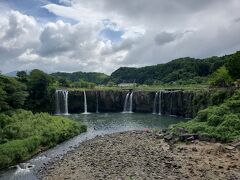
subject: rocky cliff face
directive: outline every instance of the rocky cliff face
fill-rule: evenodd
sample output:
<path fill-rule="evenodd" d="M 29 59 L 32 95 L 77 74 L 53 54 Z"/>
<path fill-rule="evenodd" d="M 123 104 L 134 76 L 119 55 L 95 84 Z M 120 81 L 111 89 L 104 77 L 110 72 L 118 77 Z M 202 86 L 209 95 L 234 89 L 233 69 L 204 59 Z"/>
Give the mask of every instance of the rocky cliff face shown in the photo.
<path fill-rule="evenodd" d="M 172 115 L 185 117 L 190 118 L 193 116 L 193 106 L 194 92 L 182 91 L 162 91 L 161 96 L 161 113 L 164 115 Z M 112 91 L 86 91 L 88 110 L 90 112 L 96 112 L 97 106 L 98 101 L 98 108 L 99 112 L 122 112 L 124 107 L 124 102 L 126 95 L 129 91 Z M 153 105 L 155 94 L 157 92 L 137 91 L 133 93 L 133 112 L 148 113 L 153 113 Z M 84 111 L 84 100 L 83 91 L 70 91 L 69 94 L 68 101 L 69 109 L 69 113 L 80 113 Z M 158 95 L 156 106 L 156 111 L 158 114 L 159 106 L 159 97 Z"/>

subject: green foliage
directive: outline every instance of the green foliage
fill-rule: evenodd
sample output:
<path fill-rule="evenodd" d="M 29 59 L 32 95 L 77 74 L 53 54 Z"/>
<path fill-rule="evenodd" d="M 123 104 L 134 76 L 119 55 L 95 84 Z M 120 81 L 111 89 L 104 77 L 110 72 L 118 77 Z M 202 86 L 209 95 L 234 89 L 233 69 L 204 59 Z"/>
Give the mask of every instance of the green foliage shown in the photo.
<path fill-rule="evenodd" d="M 225 99 L 226 99 L 232 96 L 234 92 L 232 89 L 214 89 L 209 98 L 210 98 L 210 105 L 218 105 L 223 103 Z"/>
<path fill-rule="evenodd" d="M 37 137 L 32 137 L 21 140 L 13 140 L 6 143 L 0 145 L 0 169 L 17 163 L 27 159 L 31 157 L 35 150 L 36 151 L 40 144 L 40 137 L 35 136 Z"/>
<path fill-rule="evenodd" d="M 27 104 L 26 105 L 28 109 L 33 111 L 36 112 L 48 112 L 51 107 L 50 108 L 51 102 L 51 85 L 53 82 L 53 78 L 49 75 L 39 70 L 35 69 L 34 71 L 33 69 L 28 77 L 27 87 L 28 87 L 29 96 L 27 100 Z"/>
<path fill-rule="evenodd" d="M 14 78 L 6 77 L 2 75 L 0 75 L 0 112 L 3 111 L 10 110 L 16 108 L 20 108 L 23 106 L 27 96 L 26 88 L 23 84 L 19 82 Z"/>
<path fill-rule="evenodd" d="M 217 139 L 218 140 L 225 142 L 240 138 L 240 91 L 236 91 L 233 96 L 229 98 L 223 103 L 219 106 L 211 106 L 203 110 L 199 111 L 196 118 L 190 121 L 185 123 L 181 123 L 175 126 L 174 128 L 178 127 L 182 127 L 187 129 L 190 133 L 195 133 Z"/>
<path fill-rule="evenodd" d="M 47 148 L 53 146 L 82 132 L 86 131 L 86 126 L 72 120 L 59 116 L 51 116 L 46 113 L 41 113 L 33 114 L 32 112 L 23 110 L 18 110 L 7 114 L 0 114 L 1 123 L 0 130 L 0 168 L 25 160 L 35 154 L 39 148 Z"/>
<path fill-rule="evenodd" d="M 84 72 L 80 72 L 68 73 L 57 72 L 57 73 L 50 74 L 58 80 L 61 79 L 65 79 L 72 82 L 77 82 L 82 81 L 89 82 L 97 84 L 102 84 L 108 81 L 108 77 L 109 76 L 103 73 L 90 72 L 88 73 Z"/>
<path fill-rule="evenodd" d="M 27 82 L 27 77 L 28 79 L 27 74 L 27 72 L 25 71 L 18 71 L 16 75 L 17 76 L 19 81 L 25 83 Z"/>
<path fill-rule="evenodd" d="M 227 63 L 227 67 L 229 71 L 229 73 L 231 76 L 232 77 L 235 79 L 240 79 L 240 51 L 238 51 L 238 52 L 232 55 L 233 56 L 228 56 L 227 61 L 228 61 Z"/>
<path fill-rule="evenodd" d="M 58 81 L 60 86 L 63 87 L 70 87 L 70 83 L 72 83 L 70 81 L 64 78 L 60 78 Z"/>
<path fill-rule="evenodd" d="M 110 75 L 110 80 L 116 83 L 130 82 L 134 82 L 142 84 L 146 84 L 150 85 L 157 81 L 161 83 L 181 83 L 179 84 L 191 83 L 195 84 L 201 82 L 201 83 L 206 82 L 204 78 L 213 73 L 216 69 L 225 64 L 226 60 L 222 57 L 214 57 L 201 60 L 187 57 L 183 58 L 177 59 L 165 64 L 159 64 L 154 66 L 150 66 L 139 68 L 134 68 L 122 67 L 117 70 Z"/>
<path fill-rule="evenodd" d="M 232 82 L 231 78 L 235 79 L 240 78 L 240 63 L 239 59 L 240 55 L 240 52 L 237 53 L 220 57 L 212 57 L 204 59 L 197 59 L 186 57 L 173 60 L 165 64 L 160 64 L 152 66 L 148 66 L 139 68 L 127 67 L 122 67 L 112 73 L 110 77 L 102 73 L 86 73 L 82 72 L 66 73 L 57 72 L 52 74 L 60 83 L 60 86 L 69 87 L 67 81 L 74 82 L 73 86 L 76 86 L 75 82 L 83 81 L 90 82 L 97 84 L 107 84 L 108 82 L 112 82 L 116 84 L 123 83 L 134 83 L 150 85 L 169 84 L 185 85 L 188 84 L 209 84 L 208 79 L 218 68 L 218 70 L 214 75 L 212 79 L 212 84 L 218 86 L 229 86 Z M 66 82 L 60 82 L 64 80 Z M 225 65 L 227 68 L 226 70 Z"/>
<path fill-rule="evenodd" d="M 80 81 L 71 83 L 70 87 L 75 88 L 81 88 L 92 89 L 97 85 L 94 83 L 88 82 L 81 80 Z"/>
<path fill-rule="evenodd" d="M 227 87 L 231 85 L 233 81 L 230 75 L 229 76 L 229 71 L 227 70 L 225 66 L 223 66 L 221 67 L 214 72 L 211 79 L 211 85 L 221 87 Z"/>

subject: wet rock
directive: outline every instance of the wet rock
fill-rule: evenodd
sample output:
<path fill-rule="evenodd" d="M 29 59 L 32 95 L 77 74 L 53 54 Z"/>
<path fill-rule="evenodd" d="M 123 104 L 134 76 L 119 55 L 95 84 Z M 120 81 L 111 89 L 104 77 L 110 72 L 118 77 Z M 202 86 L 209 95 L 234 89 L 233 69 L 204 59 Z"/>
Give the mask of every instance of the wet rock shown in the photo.
<path fill-rule="evenodd" d="M 167 142 L 171 141 L 173 139 L 173 135 L 171 134 L 168 134 L 164 135 L 164 140 Z"/>
<path fill-rule="evenodd" d="M 198 135 L 194 134 L 181 134 L 183 135 L 179 135 L 179 140 L 182 141 L 188 141 L 197 140 L 198 139 Z"/>
<path fill-rule="evenodd" d="M 234 150 L 236 148 L 233 146 L 228 146 L 230 145 L 224 147 L 228 150 Z"/>
<path fill-rule="evenodd" d="M 238 141 L 236 141 L 231 144 L 233 146 L 236 148 L 240 149 L 240 140 Z"/>
<path fill-rule="evenodd" d="M 162 134 L 157 134 L 159 133 L 155 134 L 155 138 L 158 139 L 163 139 L 164 135 Z"/>

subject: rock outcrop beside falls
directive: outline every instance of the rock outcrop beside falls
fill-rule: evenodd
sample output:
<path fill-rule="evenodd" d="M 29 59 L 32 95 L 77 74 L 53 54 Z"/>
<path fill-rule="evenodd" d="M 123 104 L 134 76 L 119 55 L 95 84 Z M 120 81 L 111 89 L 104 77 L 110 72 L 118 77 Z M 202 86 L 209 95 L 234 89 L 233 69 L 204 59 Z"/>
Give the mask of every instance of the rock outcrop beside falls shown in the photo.
<path fill-rule="evenodd" d="M 193 103 L 193 99 L 195 94 L 194 92 L 182 91 L 162 91 L 161 110 L 161 114 L 166 115 L 173 115 L 185 117 L 189 118 L 193 117 L 194 111 Z M 88 112 L 96 112 L 97 102 L 98 100 L 98 110 L 101 112 L 123 112 L 124 100 L 128 91 L 112 91 L 86 91 L 88 108 Z M 153 105 L 155 94 L 156 92 L 141 91 L 133 92 L 133 112 L 148 113 L 153 113 Z M 69 98 L 68 102 L 69 108 L 69 113 L 80 113 L 84 111 L 84 106 L 83 91 L 69 91 Z M 157 100 L 156 108 L 158 114 L 159 106 L 159 100 Z"/>

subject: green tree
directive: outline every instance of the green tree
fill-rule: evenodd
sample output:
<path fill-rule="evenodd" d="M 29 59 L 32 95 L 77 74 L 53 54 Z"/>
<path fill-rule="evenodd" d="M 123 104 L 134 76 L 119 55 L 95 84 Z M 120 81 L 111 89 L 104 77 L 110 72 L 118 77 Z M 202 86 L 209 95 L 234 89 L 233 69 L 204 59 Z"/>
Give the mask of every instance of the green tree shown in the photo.
<path fill-rule="evenodd" d="M 236 79 L 240 79 L 240 51 L 238 51 L 238 52 L 234 54 L 227 59 L 228 60 L 227 65 L 227 69 L 229 70 L 229 74 L 230 74 L 232 78 Z"/>
<path fill-rule="evenodd" d="M 26 99 L 27 95 L 28 95 L 26 91 L 26 86 L 22 83 L 21 83 L 14 78 L 8 77 L 1 75 L 0 76 L 0 111 L 10 110 L 16 108 L 22 108 Z"/>
<path fill-rule="evenodd" d="M 221 87 L 226 87 L 230 86 L 233 81 L 230 75 L 229 76 L 229 71 L 227 70 L 225 66 L 223 66 L 221 67 L 214 72 L 211 79 L 211 85 Z"/>
<path fill-rule="evenodd" d="M 49 75 L 45 73 L 42 71 L 35 69 L 34 71 L 33 69 L 29 75 L 27 86 L 28 86 L 29 95 L 28 99 L 27 108 L 34 111 L 34 112 L 38 112 L 45 111 L 43 112 L 49 111 L 51 102 L 51 90 L 50 86 L 53 82 L 53 78 Z"/>
<path fill-rule="evenodd" d="M 16 75 L 17 76 L 19 81 L 26 83 L 27 81 L 27 72 L 25 71 L 18 71 Z"/>
<path fill-rule="evenodd" d="M 61 78 L 58 80 L 61 87 L 69 87 L 70 85 L 70 81 L 64 78 Z"/>

